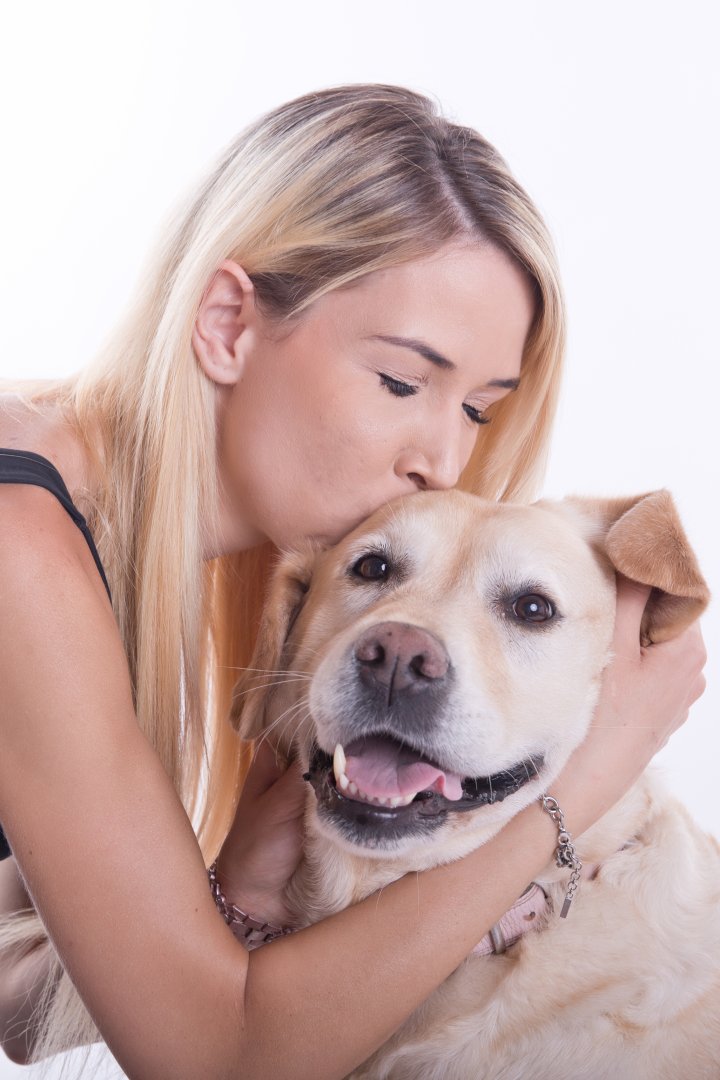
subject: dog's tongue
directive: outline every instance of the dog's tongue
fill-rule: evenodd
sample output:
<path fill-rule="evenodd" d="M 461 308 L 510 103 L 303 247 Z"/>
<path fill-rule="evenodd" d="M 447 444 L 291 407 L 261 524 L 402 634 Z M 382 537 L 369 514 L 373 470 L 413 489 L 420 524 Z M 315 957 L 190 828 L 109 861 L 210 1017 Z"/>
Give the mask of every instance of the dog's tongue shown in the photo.
<path fill-rule="evenodd" d="M 450 800 L 457 801 L 462 797 L 462 778 L 458 775 L 444 771 L 423 759 L 420 753 L 382 737 L 375 737 L 356 741 L 345 748 L 346 760 L 345 772 L 349 780 L 354 782 L 365 794 L 381 799 L 407 795 L 429 790 L 440 793 Z"/>

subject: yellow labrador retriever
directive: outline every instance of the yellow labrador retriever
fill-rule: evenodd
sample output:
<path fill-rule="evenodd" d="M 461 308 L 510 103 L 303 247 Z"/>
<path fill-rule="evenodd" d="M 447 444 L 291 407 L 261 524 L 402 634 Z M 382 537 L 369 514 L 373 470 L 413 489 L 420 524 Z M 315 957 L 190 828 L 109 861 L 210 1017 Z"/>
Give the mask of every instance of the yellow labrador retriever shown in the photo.
<path fill-rule="evenodd" d="M 709 595 L 667 492 L 601 502 L 575 499 L 524 506 L 493 503 L 455 491 L 420 494 L 387 505 L 330 551 L 304 551 L 286 557 L 275 576 L 252 667 L 237 688 L 236 722 L 247 739 L 268 733 L 287 756 L 299 756 L 308 774 L 307 856 L 290 887 L 288 897 L 306 924 L 353 903 L 407 872 L 452 860 L 485 842 L 522 808 L 548 789 L 589 726 L 613 635 L 616 570 L 653 588 L 641 631 L 646 644 L 675 635 L 704 609 Z M 575 844 L 587 870 L 567 920 L 559 918 L 569 874 L 552 863 L 467 961 L 353 1077 L 436 1080 L 717 1080 L 720 1075 L 720 850 L 648 769 L 633 790 Z M 279 671 L 275 680 L 257 671 Z"/>

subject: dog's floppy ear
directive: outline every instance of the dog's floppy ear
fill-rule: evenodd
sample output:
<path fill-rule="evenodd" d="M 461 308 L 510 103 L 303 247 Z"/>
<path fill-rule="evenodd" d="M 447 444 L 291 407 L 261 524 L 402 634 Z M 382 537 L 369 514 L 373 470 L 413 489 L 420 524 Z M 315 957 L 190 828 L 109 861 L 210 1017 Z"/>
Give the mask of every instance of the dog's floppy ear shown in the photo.
<path fill-rule="evenodd" d="M 261 617 L 253 655 L 249 668 L 243 672 L 234 687 L 230 716 L 230 721 L 243 739 L 253 739 L 262 733 L 265 725 L 266 707 L 276 681 L 272 674 L 283 667 L 284 653 L 289 633 L 302 607 L 308 589 L 318 548 L 309 544 L 304 548 L 285 554 L 272 575 L 267 599 Z"/>
<path fill-rule="evenodd" d="M 673 499 L 667 490 L 663 489 L 635 497 L 601 500 L 574 498 L 565 500 L 586 517 L 590 516 L 600 528 L 600 536 L 595 541 L 606 554 L 617 571 L 634 581 L 653 587 L 641 624 L 641 640 L 643 644 L 663 641 L 675 636 L 702 614 L 710 599 L 709 590 L 681 524 Z"/>

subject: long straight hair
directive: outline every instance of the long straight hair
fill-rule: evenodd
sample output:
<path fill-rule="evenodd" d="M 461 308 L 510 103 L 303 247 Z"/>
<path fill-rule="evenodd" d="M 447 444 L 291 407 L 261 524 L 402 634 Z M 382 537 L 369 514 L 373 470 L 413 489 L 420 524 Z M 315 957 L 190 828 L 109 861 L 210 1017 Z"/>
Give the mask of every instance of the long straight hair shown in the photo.
<path fill-rule="evenodd" d="M 253 281 L 259 306 L 278 325 L 297 318 L 330 290 L 350 287 L 364 275 L 428 255 L 450 242 L 496 245 L 523 270 L 535 294 L 535 314 L 524 349 L 520 389 L 492 406 L 493 423 L 482 432 L 459 486 L 492 499 L 531 499 L 543 472 L 558 390 L 565 333 L 563 301 L 553 246 L 542 218 L 497 151 L 474 130 L 444 120 L 431 100 L 404 87 L 358 84 L 308 94 L 267 114 L 240 134 L 169 223 L 142 276 L 133 302 L 93 363 L 68 380 L 9 387 L 33 406 L 55 403 L 83 442 L 99 478 L 98 490 L 75 493 L 95 537 L 112 589 L 115 614 L 128 659 L 137 721 L 157 751 L 195 827 L 207 863 L 216 855 L 232 820 L 248 757 L 228 721 L 236 676 L 250 661 L 267 576 L 276 553 L 269 545 L 203 563 L 207 532 L 217 507 L 214 388 L 198 364 L 190 341 L 196 314 L 206 288 L 223 259 L 238 261 Z M 48 982 L 44 1029 L 34 1051 L 36 1059 L 99 1036 L 64 974 L 55 988 Z M 14 949 L 43 938 L 42 924 L 32 917 L 7 925 L 1 940 Z"/>

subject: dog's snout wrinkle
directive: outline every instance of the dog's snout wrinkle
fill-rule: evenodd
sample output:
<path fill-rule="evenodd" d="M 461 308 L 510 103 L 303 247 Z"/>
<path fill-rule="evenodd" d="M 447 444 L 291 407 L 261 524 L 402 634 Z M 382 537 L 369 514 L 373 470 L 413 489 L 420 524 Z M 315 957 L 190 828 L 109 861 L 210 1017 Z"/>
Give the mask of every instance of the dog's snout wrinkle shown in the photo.
<path fill-rule="evenodd" d="M 386 689 L 388 705 L 392 705 L 393 697 L 406 691 L 413 692 L 421 691 L 440 682 L 447 674 L 450 664 L 448 654 L 440 641 L 423 628 L 403 623 L 389 621 L 368 628 L 360 637 L 355 645 L 354 654 L 359 667 L 361 678 L 366 684 Z"/>

